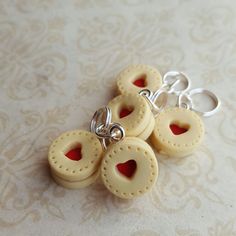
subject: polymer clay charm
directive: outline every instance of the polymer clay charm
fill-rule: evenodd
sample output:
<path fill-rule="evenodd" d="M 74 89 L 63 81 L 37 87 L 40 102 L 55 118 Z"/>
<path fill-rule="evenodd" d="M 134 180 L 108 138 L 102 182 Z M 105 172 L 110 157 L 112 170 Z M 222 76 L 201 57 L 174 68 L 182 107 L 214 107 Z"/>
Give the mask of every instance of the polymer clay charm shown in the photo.
<path fill-rule="evenodd" d="M 138 64 L 140 65 L 131 65 L 126 68 L 122 71 L 121 71 L 117 77 L 117 81 L 118 91 L 120 94 L 127 93 L 132 93 L 136 94 L 140 92 L 143 89 L 148 89 L 152 91 L 156 91 L 157 90 L 161 87 L 162 83 L 162 79 L 161 75 L 158 70 L 150 66 L 146 65 Z"/>
<path fill-rule="evenodd" d="M 174 71 L 170 71 L 165 74 L 163 78 L 163 83 L 160 83 L 157 90 L 153 90 L 154 92 L 146 88 L 140 91 L 136 89 L 136 92 L 139 91 L 139 93 L 124 93 L 116 97 L 109 102 L 108 106 L 111 110 L 112 114 L 112 122 L 116 122 L 120 124 L 125 130 L 126 136 L 131 137 L 138 137 L 144 140 L 148 138 L 154 129 L 155 121 L 154 117 L 156 116 L 167 103 L 168 94 L 171 93 L 177 94 L 188 89 L 190 83 L 186 75 L 181 72 Z M 138 66 L 131 66 L 131 68 L 146 68 L 147 71 L 150 70 L 149 66 L 140 65 Z M 180 82 L 184 82 L 185 85 L 184 88 L 178 89 L 176 87 Z M 161 104 L 156 104 L 160 97 L 162 97 Z M 129 69 L 130 72 L 134 70 Z"/>
<path fill-rule="evenodd" d="M 83 180 L 79 181 L 68 181 L 58 176 L 52 171 L 51 170 L 51 174 L 56 183 L 66 188 L 73 189 L 77 189 L 86 187 L 92 184 L 97 180 L 100 175 L 100 170 L 99 168 L 96 172 L 87 178 Z"/>
<path fill-rule="evenodd" d="M 156 158 L 154 153 L 148 144 L 142 140 L 134 137 L 128 137 L 123 140 L 117 143 L 110 145 L 107 150 L 104 156 L 101 166 L 101 176 L 104 184 L 107 188 L 110 191 L 118 197 L 128 199 L 141 195 L 150 190 L 153 185 L 156 181 L 158 173 L 158 167 Z"/>
<path fill-rule="evenodd" d="M 122 94 L 116 97 L 109 102 L 108 106 L 111 110 L 112 114 L 112 121 L 120 124 L 124 129 L 127 137 L 138 137 L 145 140 L 150 136 L 154 127 L 155 122 L 154 117 L 151 110 L 149 105 L 144 97 L 143 97 L 138 94 L 134 94 L 128 93 L 130 94 Z"/>
<path fill-rule="evenodd" d="M 184 108 L 179 108 L 176 107 L 164 109 L 156 118 L 156 122 L 154 130 L 151 136 L 151 141 L 153 145 L 160 153 L 165 154 L 172 156 L 179 157 L 185 156 L 190 154 L 199 146 L 202 141 L 204 134 L 204 125 L 201 119 L 194 111 L 188 110 Z"/>
<path fill-rule="evenodd" d="M 65 187 L 70 188 L 81 188 L 89 185 L 93 183 L 98 177 L 100 172 L 99 168 L 102 157 L 103 151 L 102 146 L 98 138 L 93 133 L 81 130 L 72 130 L 64 133 L 54 140 L 49 149 L 48 158 L 52 176 L 57 183 Z"/>
<path fill-rule="evenodd" d="M 103 159 L 101 165 L 101 175 L 103 183 L 110 192 L 121 198 L 130 199 L 141 195 L 150 190 L 157 180 L 158 172 L 158 164 L 154 152 L 148 144 L 139 138 L 135 137 L 125 137 L 125 132 L 121 125 L 116 123 L 111 123 L 111 111 L 108 107 L 104 107 L 96 112 L 91 123 L 91 131 L 95 133 L 102 141 L 105 150 Z M 104 122 L 100 122 L 103 118 Z"/>
<path fill-rule="evenodd" d="M 178 100 L 177 107 L 170 108 L 166 108 L 156 116 L 156 122 L 154 130 L 151 136 L 151 141 L 153 145 L 160 153 L 168 155 L 175 157 L 181 157 L 186 156 L 194 152 L 194 151 L 201 143 L 203 139 L 204 135 L 204 125 L 202 120 L 199 115 L 205 116 L 209 116 L 213 114 L 218 110 L 220 103 L 217 97 L 211 92 L 207 90 L 199 88 L 200 89 L 194 89 L 183 93 L 179 95 Z M 211 111 L 203 112 L 198 111 L 194 108 L 192 96 L 201 93 L 207 95 L 215 102 L 215 107 Z"/>

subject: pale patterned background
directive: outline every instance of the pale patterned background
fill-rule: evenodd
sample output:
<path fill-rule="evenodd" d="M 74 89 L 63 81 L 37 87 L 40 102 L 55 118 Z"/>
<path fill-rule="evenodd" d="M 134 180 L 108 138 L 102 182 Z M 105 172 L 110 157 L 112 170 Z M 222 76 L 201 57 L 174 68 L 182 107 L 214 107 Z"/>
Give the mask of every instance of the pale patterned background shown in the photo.
<path fill-rule="evenodd" d="M 134 0 L 0 0 L 0 235 L 63 235 L 67 236 L 88 235 L 108 235 L 155 236 L 159 235 L 196 236 L 202 235 L 217 236 L 227 236 L 236 235 L 236 95 L 236 2 L 223 0 L 202 1 L 172 0 L 146 1 Z M 87 128 L 91 117 L 96 108 L 106 104 L 114 94 L 116 74 L 130 63 L 143 63 L 155 66 L 163 73 L 171 69 L 183 70 L 191 77 L 194 87 L 201 86 L 212 90 L 220 96 L 222 101 L 221 111 L 213 117 L 204 119 L 206 126 L 206 136 L 204 143 L 196 153 L 190 157 L 179 160 L 157 156 L 160 166 L 159 180 L 151 193 L 132 201 L 119 200 L 108 193 L 102 185 L 98 183 L 83 190 L 67 190 L 56 185 L 50 178 L 47 162 L 47 151 L 51 141 L 62 131 L 78 128 Z"/>

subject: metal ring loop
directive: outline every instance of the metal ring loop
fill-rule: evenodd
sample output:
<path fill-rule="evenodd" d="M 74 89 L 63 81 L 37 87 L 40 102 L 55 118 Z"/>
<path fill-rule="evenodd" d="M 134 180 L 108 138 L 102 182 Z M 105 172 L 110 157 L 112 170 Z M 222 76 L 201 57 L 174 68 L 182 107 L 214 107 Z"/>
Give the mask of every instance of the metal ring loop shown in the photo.
<path fill-rule="evenodd" d="M 110 136 L 111 140 L 116 142 L 122 140 L 125 136 L 125 131 L 124 129 L 120 124 L 116 123 L 112 123 L 110 130 Z M 117 131 L 115 130 L 118 130 L 120 134 L 120 136 L 117 136 Z"/>
<path fill-rule="evenodd" d="M 196 94 L 204 94 L 208 96 L 214 101 L 215 105 L 212 110 L 206 111 L 199 111 L 194 108 L 194 104 L 192 103 L 191 111 L 192 110 L 196 112 L 204 117 L 208 117 L 213 115 L 217 112 L 219 108 L 221 103 L 218 97 L 212 92 L 206 89 L 202 88 L 195 88 L 197 89 L 193 89 L 188 92 L 189 97 L 192 99 L 191 97 Z"/>
<path fill-rule="evenodd" d="M 125 131 L 121 125 L 117 123 L 111 123 L 112 113 L 109 107 L 103 107 L 96 111 L 92 119 L 90 124 L 90 128 L 91 132 L 95 133 L 96 135 L 99 139 L 104 149 L 107 149 L 107 145 L 111 142 L 117 142 L 121 140 L 125 137 Z"/>
<path fill-rule="evenodd" d="M 188 90 L 190 87 L 191 83 L 189 78 L 185 73 L 177 71 L 168 71 L 168 72 L 164 74 L 163 79 L 163 85 L 168 87 L 167 88 L 168 93 L 173 93 L 178 96 L 181 93 Z M 182 81 L 186 84 L 185 88 L 180 90 L 176 90 L 175 87 L 177 84 L 181 82 Z M 175 78 L 174 82 L 170 83 L 167 78 L 169 77 L 173 77 Z M 177 76 L 181 76 L 180 78 L 176 78 Z"/>
<path fill-rule="evenodd" d="M 156 117 L 161 110 L 167 105 L 168 99 L 168 92 L 162 89 L 161 89 L 157 91 L 153 94 L 152 101 L 153 110 L 157 113 L 153 115 Z M 164 98 L 161 105 L 159 107 L 156 103 L 156 102 L 161 95 L 163 95 L 164 93 Z"/>
<path fill-rule="evenodd" d="M 148 98 L 152 97 L 153 93 L 153 92 L 148 89 L 144 89 L 140 91 L 139 94 Z"/>
<path fill-rule="evenodd" d="M 168 94 L 165 89 L 160 89 L 158 90 L 154 93 L 151 91 L 147 89 L 144 89 L 140 91 L 139 94 L 143 96 L 147 99 L 152 111 L 155 117 L 164 107 L 165 107 L 168 101 Z M 156 103 L 157 99 L 163 94 L 165 94 L 164 100 L 160 107 L 159 106 L 158 107 Z"/>
<path fill-rule="evenodd" d="M 100 125 L 96 127 L 96 129 L 94 133 L 100 138 L 108 138 L 106 139 L 110 138 L 110 135 L 108 133 L 107 129 L 104 129 L 104 125 L 102 124 L 100 124 Z"/>
<path fill-rule="evenodd" d="M 90 131 L 96 133 L 97 127 L 98 127 L 102 124 L 106 130 L 107 129 L 108 129 L 111 122 L 111 112 L 110 108 L 106 107 L 102 107 L 94 113 L 93 117 L 90 124 Z M 105 115 L 105 119 L 104 117 Z"/>
<path fill-rule="evenodd" d="M 189 95 L 188 93 L 182 93 L 178 96 L 177 101 L 177 106 L 180 107 L 187 109 L 192 109 L 192 100 Z"/>

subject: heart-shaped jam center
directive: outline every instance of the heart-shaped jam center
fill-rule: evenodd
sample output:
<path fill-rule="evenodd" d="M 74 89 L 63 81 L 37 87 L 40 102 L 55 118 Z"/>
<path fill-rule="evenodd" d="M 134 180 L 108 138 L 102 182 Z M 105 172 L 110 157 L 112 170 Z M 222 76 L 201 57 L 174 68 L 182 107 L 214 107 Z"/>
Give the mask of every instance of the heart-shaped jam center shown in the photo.
<path fill-rule="evenodd" d="M 135 81 L 133 83 L 135 86 L 143 88 L 147 86 L 146 77 L 146 75 L 144 74 L 135 79 Z"/>
<path fill-rule="evenodd" d="M 77 147 L 68 151 L 65 155 L 66 157 L 74 161 L 80 161 L 78 160 L 82 159 L 82 153 L 81 151 L 82 149 L 81 145 L 78 145 Z"/>
<path fill-rule="evenodd" d="M 134 174 L 136 170 L 137 165 L 135 161 L 136 160 L 128 160 L 127 162 L 123 163 L 116 164 L 118 165 L 116 166 L 118 170 L 120 173 L 128 178 L 132 178 L 132 177 Z"/>
<path fill-rule="evenodd" d="M 171 125 L 169 126 L 171 130 L 174 135 L 180 135 L 188 131 L 189 127 L 188 125 L 182 125 L 175 123 L 171 123 L 173 124 L 169 124 Z"/>
<path fill-rule="evenodd" d="M 134 108 L 132 107 L 122 107 L 120 111 L 119 116 L 121 118 L 123 118 L 127 116 L 133 112 Z"/>

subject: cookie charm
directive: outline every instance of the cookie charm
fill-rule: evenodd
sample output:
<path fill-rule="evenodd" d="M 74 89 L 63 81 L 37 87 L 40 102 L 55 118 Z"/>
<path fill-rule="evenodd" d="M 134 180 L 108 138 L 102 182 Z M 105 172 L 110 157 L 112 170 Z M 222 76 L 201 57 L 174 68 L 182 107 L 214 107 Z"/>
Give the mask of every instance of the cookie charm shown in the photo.
<path fill-rule="evenodd" d="M 154 152 L 148 144 L 139 138 L 135 137 L 125 137 L 125 131 L 120 124 L 110 122 L 112 121 L 112 111 L 107 107 L 98 110 L 95 114 L 91 123 L 91 131 L 95 133 L 100 140 L 101 138 L 105 150 L 103 159 L 101 165 L 101 175 L 103 183 L 110 192 L 121 198 L 130 199 L 141 195 L 150 190 L 157 180 L 158 172 L 158 164 Z"/>
<path fill-rule="evenodd" d="M 112 121 L 120 124 L 125 130 L 126 136 L 138 137 L 145 140 L 149 137 L 152 132 L 155 123 L 153 115 L 149 105 L 144 97 L 143 97 L 138 94 L 133 94 L 123 94 L 116 97 L 109 102 L 108 106 L 112 113 Z"/>
<path fill-rule="evenodd" d="M 156 181 L 158 174 L 158 166 L 156 158 L 154 153 L 148 144 L 142 140 L 138 138 L 127 137 L 123 140 L 117 143 L 110 145 L 107 150 L 104 156 L 101 166 L 101 175 L 103 182 L 107 189 L 117 196 L 121 198 L 129 199 L 134 197 L 139 196 L 150 190 L 153 185 Z"/>
<path fill-rule="evenodd" d="M 179 157 L 188 155 L 192 153 L 200 144 L 204 136 L 204 125 L 200 117 L 194 112 L 190 110 L 183 108 L 178 108 L 168 108 L 163 110 L 156 118 L 156 122 L 154 130 L 151 139 L 153 145 L 160 153 L 165 154 L 172 156 Z"/>
<path fill-rule="evenodd" d="M 162 83 L 162 79 L 161 75 L 158 70 L 157 70 L 151 66 L 139 64 L 141 65 L 131 65 L 126 68 L 122 71 L 121 71 L 117 77 L 117 81 L 118 91 L 120 94 L 127 93 L 132 93 L 137 94 L 143 89 L 148 89 L 152 91 L 156 91 L 160 88 Z"/>
<path fill-rule="evenodd" d="M 83 180 L 79 181 L 68 181 L 62 178 L 61 178 L 54 173 L 54 171 L 51 171 L 51 174 L 56 183 L 66 188 L 73 189 L 77 189 L 86 187 L 92 184 L 97 180 L 100 175 L 100 170 L 99 168 L 96 172 L 87 178 Z"/>
<path fill-rule="evenodd" d="M 81 130 L 72 130 L 64 133 L 54 140 L 49 149 L 48 158 L 52 176 L 57 183 L 65 187 L 70 188 L 81 188 L 87 186 L 91 184 L 96 180 L 99 175 L 99 168 L 102 157 L 103 152 L 101 144 L 98 138 L 93 133 Z"/>
<path fill-rule="evenodd" d="M 175 157 L 181 157 L 186 156 L 194 152 L 196 148 L 200 145 L 203 139 L 204 135 L 204 125 L 202 120 L 199 115 L 205 116 L 209 116 L 215 113 L 219 107 L 220 103 L 217 97 L 211 92 L 207 90 L 201 89 L 194 89 L 190 91 L 180 94 L 178 100 L 177 107 L 171 108 L 166 108 L 160 113 L 156 117 L 156 122 L 154 130 L 151 136 L 151 141 L 153 145 L 160 153 L 168 155 Z M 203 93 L 211 98 L 215 103 L 215 107 L 211 111 L 203 112 L 198 111 L 194 108 L 192 96 L 199 93 Z"/>

